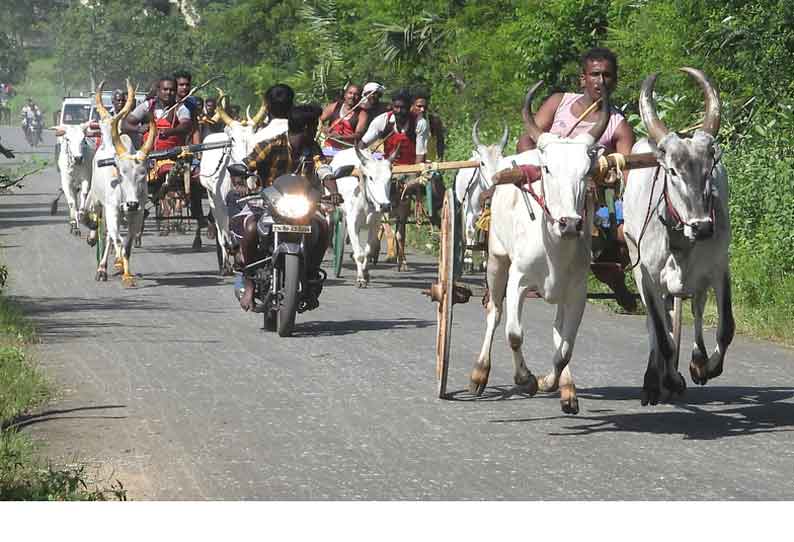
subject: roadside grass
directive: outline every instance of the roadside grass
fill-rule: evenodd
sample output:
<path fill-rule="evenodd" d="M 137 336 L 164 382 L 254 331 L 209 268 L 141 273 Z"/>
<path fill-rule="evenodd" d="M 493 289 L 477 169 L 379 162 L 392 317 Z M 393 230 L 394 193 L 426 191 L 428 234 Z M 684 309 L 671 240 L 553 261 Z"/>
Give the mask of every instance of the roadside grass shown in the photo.
<path fill-rule="evenodd" d="M 32 441 L 30 437 L 18 430 L 25 417 L 33 408 L 43 405 L 51 396 L 51 385 L 42 373 L 33 364 L 26 351 L 26 347 L 35 341 L 35 330 L 16 305 L 1 293 L 7 277 L 6 267 L 0 265 L 0 500 L 126 500 L 126 492 L 120 482 L 115 481 L 108 489 L 89 482 L 84 465 L 54 466 L 42 459 L 43 446 Z"/>

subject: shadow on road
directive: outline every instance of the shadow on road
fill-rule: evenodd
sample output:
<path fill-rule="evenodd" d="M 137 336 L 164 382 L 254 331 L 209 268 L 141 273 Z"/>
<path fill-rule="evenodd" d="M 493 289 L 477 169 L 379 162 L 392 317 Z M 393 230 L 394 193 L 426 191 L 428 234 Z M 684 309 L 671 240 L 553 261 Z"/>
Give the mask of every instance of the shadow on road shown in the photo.
<path fill-rule="evenodd" d="M 126 416 L 95 415 L 91 416 L 62 416 L 69 413 L 111 409 L 126 408 L 126 405 L 99 405 L 97 406 L 78 407 L 67 409 L 58 409 L 48 410 L 38 413 L 22 415 L 6 422 L 2 426 L 2 430 L 7 430 L 12 428 L 21 429 L 34 424 L 61 419 L 126 419 Z"/>
<path fill-rule="evenodd" d="M 378 320 L 317 321 L 297 323 L 293 336 L 297 337 L 304 336 L 336 336 L 371 331 L 425 328 L 436 325 L 435 321 L 423 320 L 411 318 L 398 318 L 400 319 Z"/>
<path fill-rule="evenodd" d="M 199 287 L 218 286 L 228 282 L 228 278 L 219 276 L 217 272 L 193 272 L 189 273 L 161 273 L 147 274 L 141 278 L 146 282 L 138 285 L 138 289 L 152 288 L 161 286 L 194 288 Z"/>
<path fill-rule="evenodd" d="M 603 408 L 589 409 L 595 403 L 585 403 L 582 414 L 575 417 L 561 415 L 553 419 L 566 420 L 571 423 L 559 431 L 547 433 L 551 436 L 575 436 L 601 433 L 622 432 L 658 434 L 679 434 L 686 440 L 711 440 L 728 437 L 746 436 L 764 433 L 794 431 L 794 403 L 789 402 L 794 396 L 794 388 L 715 386 L 688 390 L 684 400 L 666 405 L 644 407 L 642 412 L 613 414 L 611 409 Z M 638 407 L 640 388 L 617 387 L 584 389 L 579 392 L 580 399 L 598 402 L 603 400 L 616 401 L 636 401 Z M 546 421 L 553 418 L 535 418 L 495 419 L 492 423 L 520 423 Z"/>

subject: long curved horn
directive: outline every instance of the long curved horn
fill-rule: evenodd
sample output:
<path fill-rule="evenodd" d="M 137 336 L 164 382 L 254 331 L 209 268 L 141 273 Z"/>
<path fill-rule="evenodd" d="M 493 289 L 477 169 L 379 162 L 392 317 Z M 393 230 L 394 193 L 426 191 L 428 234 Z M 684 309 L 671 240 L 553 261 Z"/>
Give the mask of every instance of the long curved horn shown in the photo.
<path fill-rule="evenodd" d="M 610 113 L 610 104 L 608 95 L 604 95 L 601 101 L 602 106 L 600 111 L 598 120 L 589 131 L 589 135 L 593 137 L 594 142 L 598 142 L 604 133 L 608 125 Z"/>
<path fill-rule="evenodd" d="M 653 89 L 659 73 L 648 75 L 642 84 L 639 100 L 639 108 L 642 121 L 651 139 L 658 142 L 668 134 L 669 130 L 657 115 L 655 103 L 653 99 Z"/>
<path fill-rule="evenodd" d="M 700 86 L 704 95 L 705 107 L 705 117 L 703 123 L 703 130 L 714 137 L 718 134 L 720 126 L 721 107 L 718 93 L 702 71 L 694 68 L 684 67 L 679 69 L 695 79 Z"/>
<path fill-rule="evenodd" d="M 503 132 L 502 137 L 499 142 L 500 148 L 503 152 L 509 141 L 509 127 L 506 122 L 505 124 L 504 122 L 504 128 Z"/>
<path fill-rule="evenodd" d="M 253 126 L 253 120 L 250 115 L 250 104 L 246 106 L 246 112 L 247 124 Z"/>
<path fill-rule="evenodd" d="M 536 124 L 532 115 L 531 108 L 531 103 L 533 96 L 536 91 L 543 83 L 542 79 L 536 83 L 529 89 L 525 98 L 524 105 L 522 109 L 522 114 L 527 132 L 530 138 L 536 143 L 543 132 Z"/>
<path fill-rule="evenodd" d="M 122 143 L 120 139 L 119 123 L 127 116 L 132 109 L 135 100 L 134 97 L 134 90 L 128 78 L 126 81 L 128 93 L 126 102 L 122 110 L 112 117 L 111 122 L 111 129 L 112 141 L 117 154 L 121 157 L 126 155 L 128 151 Z"/>
<path fill-rule="evenodd" d="M 252 120 L 252 126 L 256 126 L 262 123 L 264 119 L 268 112 L 268 107 L 264 95 L 262 97 L 262 102 L 260 107 L 258 111 L 255 115 Z"/>
<path fill-rule="evenodd" d="M 149 129 L 148 133 L 149 135 L 139 151 L 140 156 L 138 157 L 141 161 L 145 160 L 154 147 L 154 145 L 157 135 L 157 127 L 156 122 L 152 114 L 149 119 Z"/>
<path fill-rule="evenodd" d="M 104 80 L 99 83 L 95 95 L 95 104 L 101 120 L 108 120 L 111 116 L 103 104 L 101 97 L 105 81 Z"/>
<path fill-rule="evenodd" d="M 231 125 L 234 121 L 225 111 L 223 107 L 223 102 L 225 98 L 225 95 L 222 89 L 216 87 L 219 93 L 218 98 L 216 102 L 216 112 L 221 120 L 227 125 Z"/>
<path fill-rule="evenodd" d="M 475 146 L 480 147 L 481 143 L 478 133 L 478 127 L 480 119 L 477 119 L 474 124 L 472 130 L 472 139 L 473 141 Z"/>
<path fill-rule="evenodd" d="M 364 165 L 367 160 L 367 157 L 363 154 L 362 150 L 359 145 L 357 145 L 353 148 L 355 148 L 355 152 L 362 166 L 363 165 Z"/>

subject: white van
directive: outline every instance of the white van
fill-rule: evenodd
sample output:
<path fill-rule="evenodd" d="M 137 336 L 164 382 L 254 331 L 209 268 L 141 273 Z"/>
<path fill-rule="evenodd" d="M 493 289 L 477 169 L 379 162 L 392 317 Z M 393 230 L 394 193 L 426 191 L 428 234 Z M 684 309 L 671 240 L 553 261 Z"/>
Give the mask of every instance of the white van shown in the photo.
<path fill-rule="evenodd" d="M 58 118 L 57 125 L 77 125 L 89 121 L 92 105 L 90 97 L 78 97 L 66 96 L 63 100 Z M 58 168 L 58 158 L 60 151 L 60 147 L 61 137 L 56 137 L 55 152 L 55 158 L 56 168 Z"/>

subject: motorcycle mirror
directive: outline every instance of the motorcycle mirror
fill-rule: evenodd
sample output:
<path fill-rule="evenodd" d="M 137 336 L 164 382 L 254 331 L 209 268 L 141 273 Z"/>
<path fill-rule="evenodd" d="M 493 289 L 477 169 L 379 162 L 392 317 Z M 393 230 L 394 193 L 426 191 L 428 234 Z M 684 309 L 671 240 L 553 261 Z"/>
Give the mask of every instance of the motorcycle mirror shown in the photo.
<path fill-rule="evenodd" d="M 337 179 L 344 177 L 351 176 L 355 167 L 354 165 L 345 165 L 337 169 L 334 173 L 334 178 Z"/>

